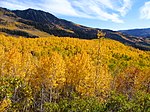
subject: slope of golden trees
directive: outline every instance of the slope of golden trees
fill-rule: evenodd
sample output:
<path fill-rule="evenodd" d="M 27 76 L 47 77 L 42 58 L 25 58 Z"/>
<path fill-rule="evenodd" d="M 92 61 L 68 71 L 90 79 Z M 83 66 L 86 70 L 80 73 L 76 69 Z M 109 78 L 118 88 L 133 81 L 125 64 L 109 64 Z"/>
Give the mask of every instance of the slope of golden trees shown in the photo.
<path fill-rule="evenodd" d="M 0 104 L 1 110 L 26 111 L 44 111 L 45 107 L 44 105 L 48 103 L 58 103 L 62 99 L 69 98 L 70 100 L 76 97 L 84 98 L 87 97 L 96 97 L 99 101 L 103 102 L 107 102 L 107 100 L 110 96 L 112 91 L 127 96 L 128 99 L 133 99 L 134 95 L 140 91 L 144 92 L 144 94 L 149 94 L 150 90 L 150 52 L 143 51 L 126 46 L 118 42 L 113 40 L 100 38 L 99 40 L 85 40 L 69 38 L 60 38 L 52 36 L 48 38 L 35 38 L 37 39 L 23 38 L 21 37 L 17 38 L 9 36 L 0 35 L 0 78 L 1 76 L 0 85 Z M 98 51 L 100 48 L 100 52 Z M 28 103 L 28 105 L 24 104 Z"/>

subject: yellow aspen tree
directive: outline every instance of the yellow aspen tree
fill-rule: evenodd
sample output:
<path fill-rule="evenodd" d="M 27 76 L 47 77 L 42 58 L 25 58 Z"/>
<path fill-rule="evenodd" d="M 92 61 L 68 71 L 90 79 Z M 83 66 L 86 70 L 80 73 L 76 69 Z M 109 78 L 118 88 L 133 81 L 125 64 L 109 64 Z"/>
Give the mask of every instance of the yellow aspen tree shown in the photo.
<path fill-rule="evenodd" d="M 66 85 L 69 86 L 70 86 L 70 91 L 74 92 L 72 90 L 77 91 L 83 95 L 84 94 L 89 94 L 91 93 L 90 88 L 92 88 L 88 86 L 91 84 L 86 83 L 88 79 L 89 81 L 90 79 L 90 75 L 91 77 L 94 72 L 94 67 L 92 62 L 88 54 L 84 52 L 80 54 L 78 54 L 76 55 L 66 61 Z"/>
<path fill-rule="evenodd" d="M 50 57 L 46 56 L 41 57 L 38 62 L 36 66 L 35 64 L 36 69 L 35 73 L 30 77 L 30 81 L 32 86 L 34 87 L 36 92 L 40 91 L 40 105 L 40 110 L 43 110 L 43 105 L 45 101 L 53 102 L 51 101 L 54 100 L 58 98 L 59 94 L 59 89 L 61 89 L 64 84 L 65 80 L 65 75 L 64 77 L 65 69 L 65 61 L 64 63 L 63 59 L 58 53 L 54 52 L 53 52 Z"/>
<path fill-rule="evenodd" d="M 101 52 L 102 54 L 101 50 L 102 52 L 101 46 L 102 48 L 101 41 L 101 40 L 105 35 L 103 32 L 98 30 L 97 36 L 99 41 L 98 46 L 97 56 L 96 65 L 96 74 L 95 81 L 95 85 L 97 84 L 97 79 L 101 78 L 99 77 L 100 75 L 101 70 L 100 72 L 101 69 L 100 68 L 102 64 L 102 57 L 100 56 L 102 56 Z M 94 89 L 97 90 L 96 88 Z M 96 86 L 97 87 L 96 85 L 95 88 Z M 95 92 L 96 92 L 96 91 L 95 91 Z"/>
<path fill-rule="evenodd" d="M 43 80 L 42 82 L 49 87 L 51 85 L 56 88 L 57 87 L 63 85 L 63 84 L 65 80 L 64 76 L 65 70 L 65 61 L 64 63 L 63 59 L 58 53 L 54 52 L 53 52 L 50 57 L 46 56 L 41 57 L 39 61 L 39 69 L 37 66 L 37 73 L 42 76 L 40 77 L 44 79 Z"/>
<path fill-rule="evenodd" d="M 0 76 L 4 75 L 3 70 L 4 70 L 4 66 L 2 65 L 4 65 L 5 57 L 4 47 L 2 46 L 0 46 Z"/>
<path fill-rule="evenodd" d="M 150 93 L 150 70 L 148 69 L 142 69 L 144 70 L 139 70 L 139 71 L 135 79 L 135 84 L 134 82 L 135 88 L 134 86 L 135 91 L 140 91 L 138 90 L 148 93 Z"/>
<path fill-rule="evenodd" d="M 105 64 L 101 64 L 103 65 L 100 65 L 99 69 L 100 73 L 95 75 L 98 75 L 93 78 L 97 77 L 96 78 L 98 79 L 93 79 L 97 81 L 98 82 L 94 85 L 96 86 L 95 89 L 95 96 L 102 98 L 103 98 L 107 97 L 111 89 L 112 76 L 111 75 L 109 72 L 108 66 Z"/>
<path fill-rule="evenodd" d="M 149 91 L 149 86 L 150 72 L 149 70 L 145 70 L 144 72 L 141 70 L 135 67 L 129 67 L 127 68 L 121 73 L 117 76 L 116 85 L 116 90 L 121 93 L 127 95 L 130 100 L 133 97 L 134 93 L 140 90 L 147 92 Z"/>
<path fill-rule="evenodd" d="M 3 72 L 6 72 L 3 74 L 10 76 L 16 76 L 20 77 L 21 75 L 20 76 L 21 68 L 22 64 L 21 66 L 21 60 L 22 56 L 20 52 L 17 50 L 19 49 L 13 48 L 11 50 L 6 53 L 5 54 L 5 60 L 3 65 L 4 69 Z"/>
<path fill-rule="evenodd" d="M 98 47 L 97 56 L 96 63 L 95 68 L 96 66 L 96 72 L 94 76 L 93 75 L 94 80 L 93 78 L 94 82 L 94 95 L 98 97 L 105 97 L 108 93 L 109 90 L 110 92 L 110 86 L 112 78 L 110 73 L 108 72 L 108 68 L 106 64 L 104 64 L 102 57 L 105 54 L 101 54 L 105 52 L 103 51 L 101 43 L 102 38 L 104 38 L 106 34 L 107 33 L 101 32 L 103 31 L 98 31 L 97 36 L 99 40 Z"/>

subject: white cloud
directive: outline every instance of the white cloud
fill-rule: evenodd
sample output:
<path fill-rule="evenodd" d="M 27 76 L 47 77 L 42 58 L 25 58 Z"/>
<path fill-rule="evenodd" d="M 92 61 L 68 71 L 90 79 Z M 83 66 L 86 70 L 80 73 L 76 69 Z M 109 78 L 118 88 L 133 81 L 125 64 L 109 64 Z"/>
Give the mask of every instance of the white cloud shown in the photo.
<path fill-rule="evenodd" d="M 29 8 L 42 9 L 40 8 L 39 8 L 37 4 L 36 6 L 34 2 L 31 2 L 31 0 L 21 0 L 23 1 L 17 0 L 0 0 L 0 6 L 2 7 L 6 7 L 6 8 L 14 10 L 17 9 L 23 10 Z"/>
<path fill-rule="evenodd" d="M 92 17 L 93 18 L 95 18 L 103 20 L 110 20 L 117 23 L 123 23 L 123 20 L 121 19 L 120 18 L 126 15 L 129 10 L 130 10 L 132 5 L 131 0 L 115 0 L 117 1 L 111 0 L 87 0 L 89 1 L 85 0 L 73 0 L 75 1 L 71 1 L 72 5 L 72 6 L 77 7 L 76 10 L 77 11 L 82 12 Z"/>
<path fill-rule="evenodd" d="M 88 0 L 88 3 L 87 0 L 79 0 L 81 1 L 76 0 L 74 1 L 72 1 L 72 4 L 75 8 L 76 6 L 76 11 L 78 11 L 78 14 L 81 12 L 86 14 L 90 16 L 91 18 L 105 20 L 105 21 L 110 20 L 117 23 L 123 23 L 123 20 L 120 19 L 121 15 L 122 15 L 119 10 L 119 8 L 117 9 L 113 4 L 112 0 Z"/>
<path fill-rule="evenodd" d="M 122 7 L 121 7 L 117 10 L 122 14 L 120 15 L 125 16 L 130 9 L 131 9 L 132 5 L 131 0 L 123 0 Z"/>
<path fill-rule="evenodd" d="M 18 9 L 23 10 L 29 8 L 37 9 L 47 11 L 51 13 L 58 14 L 73 16 L 78 16 L 78 15 L 75 10 L 74 8 L 73 10 L 73 8 L 68 0 L 39 0 L 35 1 L 29 0 L 21 0 L 23 1 L 19 0 L 0 0 L 0 6 L 7 7 L 9 9 Z"/>
<path fill-rule="evenodd" d="M 49 11 L 53 13 L 56 13 L 64 15 L 77 16 L 78 16 L 78 15 L 75 10 L 71 5 L 71 3 L 67 0 L 45 0 L 44 2 L 40 4 L 41 8 L 47 11 Z"/>
<path fill-rule="evenodd" d="M 0 6 L 6 7 L 10 9 L 25 9 L 29 8 L 40 9 L 55 14 L 59 14 L 63 15 L 72 16 L 86 18 L 97 19 L 119 23 L 123 23 L 122 17 L 125 16 L 130 9 L 131 7 L 131 0 L 92 0 L 39 0 L 35 1 L 31 0 L 0 0 Z"/>
<path fill-rule="evenodd" d="M 143 19 L 150 19 L 150 0 L 149 2 L 145 2 L 144 7 L 143 5 L 140 9 L 140 18 Z"/>

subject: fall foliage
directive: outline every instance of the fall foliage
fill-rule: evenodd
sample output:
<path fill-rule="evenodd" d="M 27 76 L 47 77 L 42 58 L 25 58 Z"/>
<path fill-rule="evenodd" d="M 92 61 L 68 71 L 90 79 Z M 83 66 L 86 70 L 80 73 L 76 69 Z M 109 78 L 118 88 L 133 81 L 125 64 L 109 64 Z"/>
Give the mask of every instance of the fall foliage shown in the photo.
<path fill-rule="evenodd" d="M 80 107 L 79 111 L 87 109 L 92 112 L 91 108 L 96 111 L 110 111 L 109 108 L 117 112 L 121 108 L 130 108 L 133 112 L 136 110 L 135 108 L 142 100 L 145 104 L 141 107 L 137 107 L 146 112 L 149 99 L 150 85 L 150 52 L 146 51 L 142 51 L 122 44 L 116 41 L 108 39 L 101 38 L 93 40 L 84 40 L 69 38 L 60 38 L 52 36 L 48 38 L 23 38 L 21 37 L 17 38 L 9 36 L 0 35 L 0 105 L 0 111 L 19 111 L 23 112 L 30 111 L 52 111 L 56 112 L 69 111 L 73 111 L 73 108 L 76 108 Z M 134 102 L 131 107 L 124 107 L 127 105 L 122 105 L 120 101 L 125 101 L 129 105 Z M 112 104 L 116 106 L 118 102 L 121 107 L 112 108 Z M 136 102 L 139 94 L 142 95 L 138 100 L 140 102 Z M 89 107 L 84 106 L 82 105 L 89 105 Z M 92 100 L 95 98 L 97 100 Z M 124 110 L 125 112 L 129 110 Z M 62 106 L 66 106 L 65 108 Z M 114 109 L 118 108 L 118 110 Z"/>

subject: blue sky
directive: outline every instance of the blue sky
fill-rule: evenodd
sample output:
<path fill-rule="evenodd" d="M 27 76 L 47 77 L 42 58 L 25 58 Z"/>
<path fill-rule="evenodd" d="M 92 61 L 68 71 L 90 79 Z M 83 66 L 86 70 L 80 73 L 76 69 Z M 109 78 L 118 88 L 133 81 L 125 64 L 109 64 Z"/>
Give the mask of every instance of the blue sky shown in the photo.
<path fill-rule="evenodd" d="M 4 7 L 13 10 L 18 9 L 23 10 L 29 8 L 37 9 L 52 13 L 53 14 L 58 17 L 64 19 L 80 24 L 87 26 L 98 28 L 108 29 L 117 30 L 129 29 L 138 28 L 150 28 L 150 0 L 0 0 L 0 7 Z"/>

